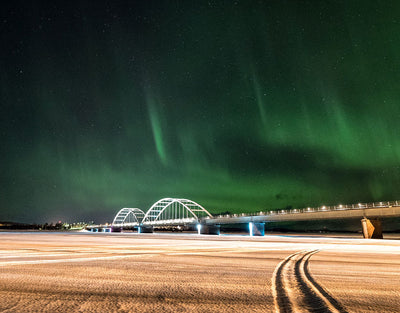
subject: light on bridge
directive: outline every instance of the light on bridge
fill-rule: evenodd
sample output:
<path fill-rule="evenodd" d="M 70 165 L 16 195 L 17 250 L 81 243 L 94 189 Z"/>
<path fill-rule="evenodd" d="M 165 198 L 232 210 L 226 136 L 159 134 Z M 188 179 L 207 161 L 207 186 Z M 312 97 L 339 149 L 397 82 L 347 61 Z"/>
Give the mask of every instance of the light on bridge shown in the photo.
<path fill-rule="evenodd" d="M 202 225 L 201 224 L 197 224 L 197 228 L 199 236 L 201 233 L 201 229 Z"/>

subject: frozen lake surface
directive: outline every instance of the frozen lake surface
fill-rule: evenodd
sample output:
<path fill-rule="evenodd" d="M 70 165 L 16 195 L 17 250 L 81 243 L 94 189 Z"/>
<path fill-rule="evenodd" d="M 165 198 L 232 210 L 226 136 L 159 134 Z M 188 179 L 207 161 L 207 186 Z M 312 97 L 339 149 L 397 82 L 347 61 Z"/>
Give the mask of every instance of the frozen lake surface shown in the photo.
<path fill-rule="evenodd" d="M 252 237 L 235 235 L 229 236 L 213 236 L 190 234 L 83 233 L 0 232 L 0 312 L 214 312 L 218 311 L 233 312 L 400 312 L 400 240 L 370 240 L 346 238 L 331 238 L 320 236 L 278 236 Z"/>

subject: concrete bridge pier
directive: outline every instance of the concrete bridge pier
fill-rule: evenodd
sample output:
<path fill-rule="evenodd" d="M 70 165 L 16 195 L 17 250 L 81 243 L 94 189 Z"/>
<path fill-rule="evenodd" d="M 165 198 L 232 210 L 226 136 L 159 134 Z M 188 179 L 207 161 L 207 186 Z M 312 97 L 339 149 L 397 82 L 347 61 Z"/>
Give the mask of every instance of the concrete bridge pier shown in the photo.
<path fill-rule="evenodd" d="M 383 239 L 382 228 L 381 222 L 382 221 L 377 218 L 371 218 L 369 219 L 365 217 L 361 220 L 363 235 L 365 239 Z"/>
<path fill-rule="evenodd" d="M 153 226 L 148 226 L 140 225 L 142 226 L 138 226 L 138 233 L 153 233 L 154 231 Z"/>
<path fill-rule="evenodd" d="M 220 225 L 209 225 L 201 224 L 199 228 L 199 234 L 217 235 L 220 235 Z"/>
<path fill-rule="evenodd" d="M 249 235 L 252 236 L 264 236 L 265 234 L 265 223 L 254 222 L 250 222 L 249 225 Z"/>

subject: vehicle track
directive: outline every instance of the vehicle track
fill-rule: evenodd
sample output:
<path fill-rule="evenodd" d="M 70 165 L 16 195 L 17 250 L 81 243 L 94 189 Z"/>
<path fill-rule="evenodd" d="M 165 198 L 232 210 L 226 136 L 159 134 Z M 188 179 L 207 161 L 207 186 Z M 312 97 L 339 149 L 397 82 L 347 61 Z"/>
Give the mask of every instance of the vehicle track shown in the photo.
<path fill-rule="evenodd" d="M 311 251 L 300 251 L 290 255 L 277 265 L 273 274 L 272 281 L 272 292 L 274 297 L 275 311 L 278 313 L 296 313 L 300 312 L 331 313 L 347 313 L 344 307 L 316 282 L 311 275 L 309 269 L 310 257 L 321 250 L 313 250 Z"/>

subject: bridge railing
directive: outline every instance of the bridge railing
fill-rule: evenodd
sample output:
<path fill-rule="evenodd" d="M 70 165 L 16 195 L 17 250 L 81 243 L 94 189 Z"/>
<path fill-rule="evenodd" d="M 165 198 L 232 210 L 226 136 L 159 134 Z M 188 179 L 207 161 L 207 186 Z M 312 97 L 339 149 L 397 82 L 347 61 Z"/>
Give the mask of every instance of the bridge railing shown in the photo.
<path fill-rule="evenodd" d="M 189 224 L 193 223 L 199 219 L 192 217 L 186 217 L 188 218 L 169 219 L 163 220 L 147 221 L 143 222 L 143 225 L 149 225 L 153 226 L 162 225 L 168 225 L 185 224 Z"/>
<path fill-rule="evenodd" d="M 346 205 L 328 206 L 302 208 L 300 209 L 289 209 L 277 210 L 261 211 L 253 213 L 229 214 L 224 214 L 216 216 L 218 218 L 231 218 L 247 216 L 259 216 L 287 214 L 309 213 L 318 212 L 334 211 L 343 210 L 358 210 L 374 208 L 387 208 L 391 207 L 400 206 L 400 201 L 399 200 L 395 201 L 386 201 L 367 203 L 362 203 Z"/>

